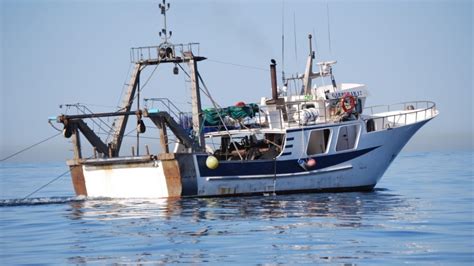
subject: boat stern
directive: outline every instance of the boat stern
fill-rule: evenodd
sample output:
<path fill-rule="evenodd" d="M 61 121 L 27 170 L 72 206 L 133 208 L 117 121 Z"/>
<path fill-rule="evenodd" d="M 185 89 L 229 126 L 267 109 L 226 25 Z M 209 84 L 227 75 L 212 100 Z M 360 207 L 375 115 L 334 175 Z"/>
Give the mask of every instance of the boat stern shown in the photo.
<path fill-rule="evenodd" d="M 74 160 L 67 161 L 71 171 L 72 181 L 76 195 L 81 195 L 91 197 L 132 198 L 145 198 L 178 197 L 184 194 L 192 194 L 196 190 L 195 181 L 196 180 L 194 167 L 188 165 L 190 160 L 192 162 L 192 155 L 188 154 L 174 154 L 166 153 L 155 156 L 125 157 L 98 159 Z"/>

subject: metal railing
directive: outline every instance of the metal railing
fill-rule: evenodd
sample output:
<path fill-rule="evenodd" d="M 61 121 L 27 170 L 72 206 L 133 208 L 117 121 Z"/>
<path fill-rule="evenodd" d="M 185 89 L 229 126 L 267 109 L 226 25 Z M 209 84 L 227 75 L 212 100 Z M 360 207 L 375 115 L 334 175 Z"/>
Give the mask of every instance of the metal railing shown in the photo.
<path fill-rule="evenodd" d="M 316 105 L 314 101 L 300 100 L 286 103 L 283 106 L 276 108 L 268 106 L 259 106 L 259 112 L 255 113 L 253 118 L 241 120 L 239 121 L 225 120 L 231 122 L 227 126 L 232 129 L 264 128 L 275 129 L 283 129 L 298 126 L 303 126 L 327 123 L 335 123 L 340 121 L 342 114 L 336 114 L 336 107 L 334 106 L 334 113 L 331 113 L 330 105 L 334 105 L 335 101 L 333 100 L 319 101 Z M 304 121 L 302 110 L 309 108 L 307 107 L 312 104 L 316 106 L 312 107 L 317 110 L 318 114 L 313 120 Z M 222 130 L 222 124 L 217 126 L 206 126 L 205 128 L 211 131 L 217 131 Z"/>
<path fill-rule="evenodd" d="M 251 122 L 247 124 L 242 121 L 235 121 L 235 126 L 229 128 L 234 129 L 261 128 L 282 129 L 297 126 L 303 126 L 330 123 L 341 123 L 343 120 L 344 113 L 338 113 L 333 100 L 318 101 L 319 106 L 315 104 L 314 108 L 318 111 L 318 116 L 313 120 L 304 122 L 302 110 L 306 109 L 308 104 L 313 104 L 316 102 L 303 100 L 287 103 L 281 108 L 270 110 L 269 106 L 260 106 L 260 110 L 253 118 L 248 120 Z M 361 119 L 366 122 L 371 119 L 375 126 L 371 131 L 375 131 L 407 125 L 428 119 L 437 115 L 436 106 L 434 102 L 426 101 L 415 101 L 396 104 L 372 106 L 364 108 L 361 113 L 348 120 Z M 217 131 L 222 130 L 222 125 L 216 126 L 205 126 L 210 131 Z M 231 127 L 231 124 L 226 125 Z"/>
<path fill-rule="evenodd" d="M 172 55 L 176 57 L 176 53 L 182 54 L 185 52 L 191 52 L 197 56 L 199 55 L 200 51 L 200 43 L 176 44 L 171 44 L 167 43 L 157 46 L 150 46 L 131 48 L 130 51 L 130 59 L 131 63 L 136 63 L 148 61 L 160 61 L 163 57 L 163 49 L 171 48 Z"/>
<path fill-rule="evenodd" d="M 389 105 L 379 105 L 364 108 L 363 120 L 367 123 L 368 131 L 377 131 L 392 128 L 403 126 L 416 123 L 422 121 L 435 117 L 438 114 L 435 103 L 430 101 L 414 101 L 410 102 L 406 102 Z M 370 126 L 368 124 L 370 120 L 374 123 Z"/>
<path fill-rule="evenodd" d="M 180 122 L 187 116 L 190 116 L 190 113 L 181 111 L 172 101 L 167 98 L 145 98 L 144 101 L 147 109 L 151 109 L 155 108 L 159 110 L 160 111 L 164 111 L 170 114 L 173 119 L 179 123 Z"/>
<path fill-rule="evenodd" d="M 161 111 L 167 112 L 178 124 L 182 126 L 184 130 L 190 134 L 191 133 L 192 125 L 191 112 L 184 112 L 175 105 L 170 99 L 166 98 L 145 98 L 144 101 L 145 106 L 150 112 L 151 110 L 160 112 Z M 170 128 L 166 127 L 167 134 L 167 138 L 166 145 L 170 145 L 178 143 L 178 139 Z"/>

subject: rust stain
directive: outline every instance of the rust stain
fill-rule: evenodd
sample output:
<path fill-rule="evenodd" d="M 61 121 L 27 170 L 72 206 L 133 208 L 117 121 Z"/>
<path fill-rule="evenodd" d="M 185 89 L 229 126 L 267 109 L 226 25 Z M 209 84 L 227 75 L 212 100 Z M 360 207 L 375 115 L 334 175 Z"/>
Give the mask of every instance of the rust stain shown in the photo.
<path fill-rule="evenodd" d="M 236 188 L 234 187 L 235 188 L 229 187 L 220 187 L 218 192 L 220 195 L 224 195 L 235 194 L 236 192 Z"/>
<path fill-rule="evenodd" d="M 181 196 L 182 190 L 181 175 L 178 163 L 176 160 L 163 160 L 165 161 L 162 161 L 164 176 L 165 174 L 166 183 L 168 191 L 168 196 L 171 197 L 177 197 Z"/>
<path fill-rule="evenodd" d="M 85 184 L 85 180 L 84 178 L 82 165 L 70 165 L 70 168 L 71 176 L 75 192 L 78 197 L 80 195 L 87 196 L 87 190 Z"/>
<path fill-rule="evenodd" d="M 163 161 L 168 160 L 172 160 L 176 159 L 176 157 L 174 153 L 162 153 L 157 155 L 157 159 Z"/>

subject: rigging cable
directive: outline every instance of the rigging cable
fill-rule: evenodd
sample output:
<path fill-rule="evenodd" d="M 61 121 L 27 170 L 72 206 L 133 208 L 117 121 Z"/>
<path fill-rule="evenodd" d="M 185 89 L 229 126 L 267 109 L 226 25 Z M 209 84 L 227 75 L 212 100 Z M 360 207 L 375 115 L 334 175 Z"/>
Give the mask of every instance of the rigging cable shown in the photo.
<path fill-rule="evenodd" d="M 297 45 L 296 30 L 296 18 L 295 11 L 293 15 L 294 29 L 294 42 L 295 56 L 296 64 L 298 65 L 297 49 Z"/>
<path fill-rule="evenodd" d="M 285 70 L 284 58 L 285 60 L 284 53 L 284 19 L 284 0 L 282 2 L 282 81 L 284 85 L 285 83 Z"/>
<path fill-rule="evenodd" d="M 49 137 L 31 145 L 23 149 L 8 156 L 0 160 L 0 162 L 6 161 L 6 160 L 11 158 L 34 147 L 47 141 L 54 138 L 55 137 L 63 133 L 59 132 Z"/>
<path fill-rule="evenodd" d="M 51 126 L 53 128 L 57 131 L 60 132 L 62 132 L 62 129 L 60 129 L 55 126 L 54 125 L 50 120 L 48 122 Z"/>
<path fill-rule="evenodd" d="M 265 68 L 253 66 L 239 64 L 228 62 L 221 61 L 209 59 L 207 59 L 208 61 L 217 63 L 222 64 L 230 65 L 244 68 L 253 69 L 262 71 L 269 72 L 269 70 Z"/>
<path fill-rule="evenodd" d="M 39 191 L 46 187 L 52 183 L 56 181 L 60 178 L 69 173 L 71 171 L 70 169 L 68 170 L 56 177 L 51 180 L 47 183 L 40 187 L 23 198 L 23 200 L 27 199 L 28 198 Z"/>
<path fill-rule="evenodd" d="M 157 64 L 145 82 L 144 85 L 139 88 L 140 92 L 146 86 L 155 72 L 158 67 L 158 64 Z M 109 132 L 109 134 L 106 139 L 107 142 L 109 142 L 109 138 L 114 134 L 115 134 L 115 129 L 111 129 Z M 137 97 L 137 96 L 140 93 L 136 94 L 135 95 L 128 103 L 131 106 L 133 102 Z M 126 109 L 126 107 L 121 107 L 114 113 L 118 113 Z M 116 118 L 112 124 L 112 127 L 114 127 L 116 122 L 118 118 Z M 145 68 L 141 69 L 140 68 L 139 72 L 143 70 Z"/>
<path fill-rule="evenodd" d="M 156 65 L 152 72 L 149 76 L 145 82 L 143 86 L 141 86 L 140 91 L 143 90 L 143 89 L 148 83 L 158 67 L 158 65 Z M 119 109 L 114 113 L 118 113 L 126 109 L 126 107 L 119 107 Z M 137 95 L 135 95 L 134 98 L 132 98 L 129 102 L 130 105 L 137 97 Z M 144 68 L 140 70 L 141 72 Z"/>
<path fill-rule="evenodd" d="M 120 106 L 120 103 L 122 99 L 122 96 L 124 92 L 126 87 L 128 87 L 127 80 L 130 76 L 131 70 L 133 64 L 131 62 L 129 65 L 129 70 L 128 68 L 127 75 L 126 74 L 125 79 L 123 83 L 122 90 L 119 97 L 117 104 L 117 106 Z"/>
<path fill-rule="evenodd" d="M 315 41 L 315 54 L 318 55 L 319 51 L 320 53 L 318 46 L 317 38 L 316 35 L 315 28 L 313 28 L 313 36 L 315 37 L 313 37 Z M 315 56 L 316 61 L 317 60 L 317 56 Z"/>
<path fill-rule="evenodd" d="M 37 189 L 30 193 L 22 199 L 24 200 L 30 197 L 41 190 L 48 186 L 70 172 L 71 170 L 69 169 L 58 176 L 54 178 L 48 182 Z M 58 133 L 53 136 L 46 139 L 29 147 L 29 148 L 35 146 L 52 138 L 62 133 Z M 2 160 L 2 161 L 7 159 L 15 155 L 17 155 L 15 154 L 8 157 Z M 131 130 L 126 136 L 132 132 L 135 130 Z M 27 149 L 25 149 L 21 151 L 17 153 L 17 154 L 23 151 Z"/>
<path fill-rule="evenodd" d="M 146 86 L 151 79 L 158 67 L 158 63 L 153 70 L 151 74 L 150 74 L 145 82 L 140 86 L 139 91 L 141 92 Z M 135 95 L 131 101 L 129 102 L 130 106 L 134 100 L 138 97 L 138 94 L 135 94 Z M 117 112 L 118 112 L 125 109 L 125 107 L 121 107 Z M 140 70 L 141 72 L 144 68 Z"/>
<path fill-rule="evenodd" d="M 329 50 L 331 57 L 332 55 L 331 38 L 330 31 L 330 25 L 329 8 L 329 3 L 327 3 L 327 16 L 328 24 L 327 22 L 328 28 L 328 38 Z"/>
<path fill-rule="evenodd" d="M 187 72 L 181 65 L 182 64 L 177 63 L 179 64 L 177 64 L 186 75 L 190 80 L 191 78 L 191 77 Z M 208 98 L 212 98 L 211 97 L 206 91 L 201 88 L 200 87 L 200 91 L 204 93 L 204 95 L 208 97 Z"/>
<path fill-rule="evenodd" d="M 230 138 L 234 147 L 235 148 L 240 159 L 241 160 L 243 160 L 243 158 L 239 151 L 237 146 L 233 140 L 232 142 L 232 136 L 229 131 L 219 111 L 219 109 L 223 109 L 220 107 L 218 109 L 218 105 L 211 96 L 209 91 L 202 78 L 199 72 L 197 74 L 199 79 L 201 82 L 207 93 L 207 95 L 211 101 L 214 106 L 215 109 L 218 110 L 217 113 L 226 131 Z"/>

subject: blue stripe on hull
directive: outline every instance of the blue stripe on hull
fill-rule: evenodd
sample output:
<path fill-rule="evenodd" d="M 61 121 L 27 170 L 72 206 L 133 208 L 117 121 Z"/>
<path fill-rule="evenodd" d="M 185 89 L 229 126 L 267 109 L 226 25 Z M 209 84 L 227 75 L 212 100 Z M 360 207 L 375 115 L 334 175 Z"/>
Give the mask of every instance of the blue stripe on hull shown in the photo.
<path fill-rule="evenodd" d="M 230 176 L 266 175 L 298 173 L 307 172 L 299 166 L 296 160 L 273 160 L 233 161 L 220 161 L 217 169 L 212 170 L 206 167 L 206 162 L 207 156 L 197 155 L 197 161 L 201 177 Z M 311 168 L 311 170 L 317 170 L 333 166 L 354 159 L 367 153 L 379 147 L 373 147 L 365 149 L 349 152 L 317 157 L 313 157 L 317 162 L 315 167 Z"/>

